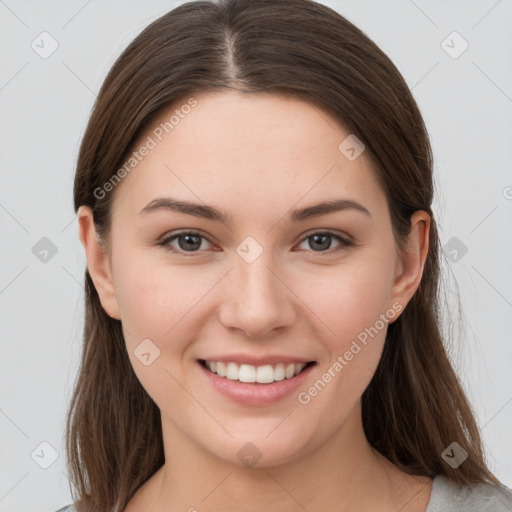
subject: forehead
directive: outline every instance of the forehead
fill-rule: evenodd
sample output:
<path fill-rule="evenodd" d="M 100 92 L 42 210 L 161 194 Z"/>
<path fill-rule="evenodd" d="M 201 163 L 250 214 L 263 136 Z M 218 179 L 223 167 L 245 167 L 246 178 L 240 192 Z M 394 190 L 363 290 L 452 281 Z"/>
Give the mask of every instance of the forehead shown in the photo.
<path fill-rule="evenodd" d="M 157 195 L 170 195 L 208 203 L 237 203 L 246 207 L 282 205 L 281 211 L 299 202 L 332 196 L 349 195 L 353 198 L 377 203 L 382 200 L 382 193 L 375 178 L 371 160 L 364 150 L 355 160 L 347 158 L 346 148 L 352 141 L 350 132 L 330 114 L 316 105 L 294 97 L 268 93 L 243 93 L 236 91 L 191 94 L 163 111 L 134 147 L 135 151 L 147 148 L 116 190 L 116 200 L 121 207 L 141 208 Z"/>

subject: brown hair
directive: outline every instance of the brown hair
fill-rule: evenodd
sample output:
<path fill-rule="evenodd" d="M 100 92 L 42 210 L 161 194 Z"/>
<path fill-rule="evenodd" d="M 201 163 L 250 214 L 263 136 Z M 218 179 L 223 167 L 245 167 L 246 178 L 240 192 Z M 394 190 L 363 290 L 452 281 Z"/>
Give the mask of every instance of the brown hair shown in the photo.
<path fill-rule="evenodd" d="M 113 194 L 95 194 L 124 163 L 136 143 L 163 109 L 196 92 L 234 89 L 245 92 L 266 92 L 291 95 L 323 108 L 360 139 L 375 162 L 375 170 L 387 197 L 396 242 L 401 248 L 410 230 L 410 216 L 419 209 L 431 215 L 429 249 L 420 286 L 399 318 L 389 326 L 384 350 L 374 377 L 362 397 L 363 426 L 370 444 L 406 473 L 433 477 L 441 473 L 461 484 L 500 483 L 485 465 L 480 435 L 471 408 L 447 356 L 442 339 L 440 323 L 440 242 L 431 206 L 433 198 L 433 158 L 427 130 L 416 103 L 402 76 L 392 62 L 363 32 L 334 10 L 310 0 L 224 0 L 186 2 L 156 20 L 141 32 L 115 62 L 102 85 L 81 144 L 74 183 L 74 207 L 90 206 L 98 233 L 107 241 Z M 76 492 L 78 510 L 121 511 L 139 487 L 164 463 L 160 411 L 135 376 L 126 351 L 121 322 L 108 316 L 103 309 L 89 272 L 86 268 L 84 344 L 80 370 L 68 412 L 66 438 L 68 470 Z M 455 440 L 468 452 L 469 457 L 455 470 L 443 460 L 441 453 Z"/>

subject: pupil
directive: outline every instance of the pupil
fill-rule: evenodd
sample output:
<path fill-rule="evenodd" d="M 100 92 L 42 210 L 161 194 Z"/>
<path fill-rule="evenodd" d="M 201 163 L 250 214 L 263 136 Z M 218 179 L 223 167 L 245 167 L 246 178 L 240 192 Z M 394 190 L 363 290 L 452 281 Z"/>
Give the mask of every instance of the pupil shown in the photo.
<path fill-rule="evenodd" d="M 200 247 L 199 235 L 195 235 L 188 234 L 184 235 L 183 235 L 179 238 L 180 242 L 179 244 L 181 249 L 189 249 L 192 247 L 188 246 L 184 248 L 182 243 L 181 242 L 182 239 L 187 239 L 187 244 L 189 239 L 194 239 L 197 241 L 195 242 L 196 243 L 192 242 L 191 243 L 196 246 L 192 248 L 197 249 Z"/>
<path fill-rule="evenodd" d="M 314 242 L 312 245 L 313 249 L 316 244 L 317 244 L 317 238 L 324 239 L 324 243 L 326 239 L 328 240 L 330 239 L 330 235 L 313 235 L 312 239 L 313 237 Z M 320 243 L 320 248 L 323 249 L 328 249 L 330 244 L 329 243 L 325 244 Z"/>

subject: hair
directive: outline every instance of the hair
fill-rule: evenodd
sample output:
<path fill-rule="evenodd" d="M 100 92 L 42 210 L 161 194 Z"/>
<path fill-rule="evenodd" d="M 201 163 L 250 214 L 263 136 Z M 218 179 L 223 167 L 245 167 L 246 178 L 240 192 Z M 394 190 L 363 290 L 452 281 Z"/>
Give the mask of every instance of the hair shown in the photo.
<path fill-rule="evenodd" d="M 431 207 L 434 193 L 432 148 L 421 113 L 404 79 L 386 54 L 358 28 L 332 9 L 310 0 L 224 0 L 186 2 L 152 22 L 129 44 L 110 69 L 99 92 L 80 146 L 74 184 L 74 212 L 82 205 L 90 207 L 99 238 L 108 242 L 113 194 L 94 194 L 119 170 L 151 123 L 166 109 L 194 93 L 233 90 L 250 93 L 282 94 L 304 100 L 326 111 L 363 142 L 374 163 L 376 176 L 386 195 L 396 245 L 403 248 L 411 227 L 411 214 L 421 209 L 430 215 L 429 249 L 420 285 L 399 318 L 389 326 L 379 366 L 362 397 L 362 422 L 369 443 L 400 469 L 412 475 L 435 476 L 441 474 L 462 485 L 500 482 L 486 466 L 480 433 L 470 405 L 448 357 L 441 332 L 440 273 L 441 252 L 437 226 Z M 160 412 L 135 375 L 127 353 L 121 321 L 111 318 L 103 309 L 91 277 L 86 268 L 84 341 L 81 363 L 67 415 L 66 432 L 67 466 L 78 511 L 121 511 L 136 491 L 165 463 Z M 441 454 L 454 440 L 467 452 L 468 458 L 456 470 L 444 461 Z"/>

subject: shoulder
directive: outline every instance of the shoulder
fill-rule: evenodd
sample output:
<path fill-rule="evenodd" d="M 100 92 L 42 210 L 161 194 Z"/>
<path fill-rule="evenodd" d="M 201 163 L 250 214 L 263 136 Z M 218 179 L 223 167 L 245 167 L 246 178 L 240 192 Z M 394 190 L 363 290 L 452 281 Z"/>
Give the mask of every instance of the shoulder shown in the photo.
<path fill-rule="evenodd" d="M 512 508 L 512 490 L 503 485 L 499 487 L 488 484 L 480 484 L 473 486 L 461 486 L 450 479 L 442 475 L 438 475 L 433 479 L 431 497 L 426 512 L 443 512 L 447 511 L 454 512 L 481 512 L 485 511 L 492 512 L 509 512 Z"/>
<path fill-rule="evenodd" d="M 70 504 L 56 511 L 57 512 L 76 512 L 76 510 L 74 506 L 74 504 Z"/>

